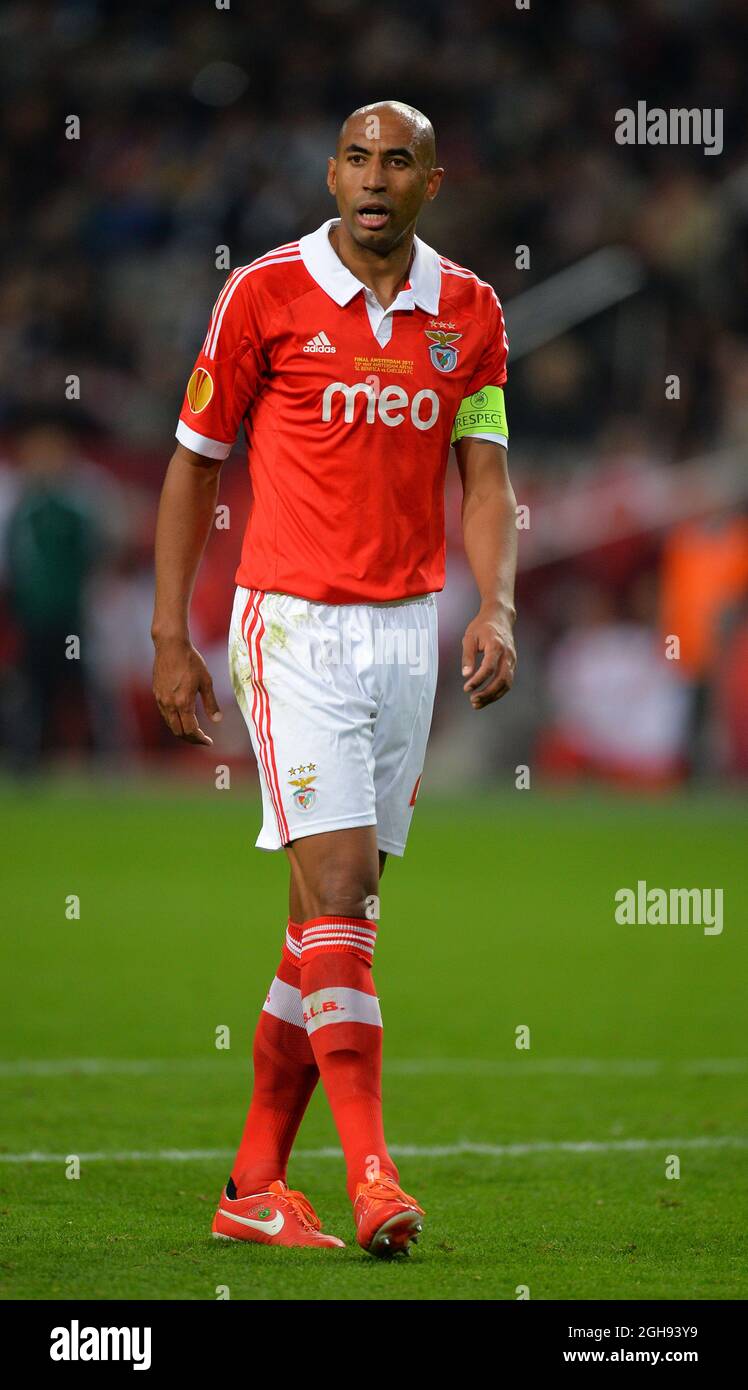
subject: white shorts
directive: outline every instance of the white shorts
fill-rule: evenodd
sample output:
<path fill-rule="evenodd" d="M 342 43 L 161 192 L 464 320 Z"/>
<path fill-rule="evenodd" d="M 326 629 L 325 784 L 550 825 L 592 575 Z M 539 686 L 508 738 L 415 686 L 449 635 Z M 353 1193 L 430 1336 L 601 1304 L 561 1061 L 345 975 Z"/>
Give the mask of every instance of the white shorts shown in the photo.
<path fill-rule="evenodd" d="M 353 826 L 376 825 L 379 848 L 395 855 L 403 855 L 422 771 L 433 709 L 438 663 L 436 595 L 389 604 L 328 605 L 293 596 L 237 587 L 229 637 L 229 665 L 234 691 L 246 722 L 259 769 L 263 803 L 263 823 L 256 847 L 273 851 L 298 838 Z"/>

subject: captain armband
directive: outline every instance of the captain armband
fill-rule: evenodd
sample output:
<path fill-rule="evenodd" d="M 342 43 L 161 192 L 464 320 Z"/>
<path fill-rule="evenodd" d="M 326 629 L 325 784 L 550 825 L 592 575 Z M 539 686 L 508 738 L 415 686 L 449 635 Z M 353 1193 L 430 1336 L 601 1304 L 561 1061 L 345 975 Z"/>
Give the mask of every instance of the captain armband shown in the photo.
<path fill-rule="evenodd" d="M 504 440 L 508 440 L 508 429 L 503 389 L 496 386 L 487 386 L 462 400 L 455 419 L 450 440 L 451 445 L 465 436 L 485 436 L 492 437 L 501 436 Z"/>

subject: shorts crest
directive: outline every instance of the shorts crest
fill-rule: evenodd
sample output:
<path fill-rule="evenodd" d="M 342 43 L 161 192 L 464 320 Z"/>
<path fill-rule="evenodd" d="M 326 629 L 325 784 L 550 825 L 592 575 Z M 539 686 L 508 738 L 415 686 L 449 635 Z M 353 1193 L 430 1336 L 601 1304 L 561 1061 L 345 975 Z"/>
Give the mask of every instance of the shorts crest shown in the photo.
<path fill-rule="evenodd" d="M 305 812 L 310 810 L 314 807 L 317 797 L 317 789 L 310 784 L 316 780 L 316 763 L 289 769 L 290 778 L 289 785 L 296 788 L 293 795 L 294 803 L 299 810 Z"/>

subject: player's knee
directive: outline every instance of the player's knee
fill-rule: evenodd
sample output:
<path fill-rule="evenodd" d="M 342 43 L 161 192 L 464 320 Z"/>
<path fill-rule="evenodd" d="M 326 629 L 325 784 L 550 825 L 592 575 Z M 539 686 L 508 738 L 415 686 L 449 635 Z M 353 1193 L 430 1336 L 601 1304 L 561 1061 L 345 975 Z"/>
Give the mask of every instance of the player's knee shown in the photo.
<path fill-rule="evenodd" d="M 315 916 L 338 916 L 362 918 L 367 917 L 367 907 L 376 891 L 376 886 L 349 876 L 332 876 L 321 885 L 315 897 Z"/>

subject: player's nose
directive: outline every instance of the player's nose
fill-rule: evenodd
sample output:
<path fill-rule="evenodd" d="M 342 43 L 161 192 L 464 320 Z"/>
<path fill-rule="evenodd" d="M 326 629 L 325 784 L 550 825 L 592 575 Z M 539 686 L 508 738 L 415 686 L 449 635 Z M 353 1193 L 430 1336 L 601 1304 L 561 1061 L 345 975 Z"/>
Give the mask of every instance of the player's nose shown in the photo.
<path fill-rule="evenodd" d="M 363 187 L 369 192 L 380 191 L 386 187 L 386 180 L 384 167 L 375 161 L 371 161 L 367 166 Z"/>

